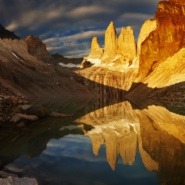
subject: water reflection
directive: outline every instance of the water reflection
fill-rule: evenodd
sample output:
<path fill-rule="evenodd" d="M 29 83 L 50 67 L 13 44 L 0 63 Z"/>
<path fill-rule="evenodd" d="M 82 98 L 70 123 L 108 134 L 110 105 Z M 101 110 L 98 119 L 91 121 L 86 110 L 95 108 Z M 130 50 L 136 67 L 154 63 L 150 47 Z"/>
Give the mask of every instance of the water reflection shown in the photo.
<path fill-rule="evenodd" d="M 185 179 L 184 175 L 185 169 L 185 116 L 171 112 L 160 104 L 152 105 L 152 102 L 136 101 L 117 100 L 113 99 L 109 100 L 101 99 L 81 100 L 83 99 L 66 101 L 68 100 L 56 100 L 56 102 L 45 102 L 45 106 L 51 111 L 58 109 L 62 112 L 69 114 L 73 114 L 73 117 L 68 119 L 58 118 L 47 118 L 30 125 L 24 129 L 0 131 L 3 135 L 0 140 L 0 152 L 1 170 L 17 173 L 20 176 L 35 177 L 40 184 L 120 184 L 124 182 L 127 184 L 160 184 L 185 184 Z"/>

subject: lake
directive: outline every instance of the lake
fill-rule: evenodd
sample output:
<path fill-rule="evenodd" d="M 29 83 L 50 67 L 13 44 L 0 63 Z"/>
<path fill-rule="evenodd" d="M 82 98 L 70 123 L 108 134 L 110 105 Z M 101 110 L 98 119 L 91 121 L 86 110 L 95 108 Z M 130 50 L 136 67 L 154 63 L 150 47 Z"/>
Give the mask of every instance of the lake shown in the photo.
<path fill-rule="evenodd" d="M 40 100 L 34 100 L 32 104 L 43 104 L 50 112 L 58 110 L 60 112 L 73 115 L 69 118 L 57 118 L 49 117 L 42 119 L 16 131 L 8 130 L 0 140 L 0 159 L 1 163 L 0 170 L 16 174 L 20 177 L 32 177 L 37 179 L 39 185 L 104 185 L 120 184 L 133 185 L 149 185 L 176 185 L 185 184 L 185 115 L 185 104 L 176 102 L 154 102 L 151 100 L 126 100 L 122 99 L 118 100 L 113 98 L 107 99 L 78 99 L 62 98 L 64 99 Z"/>

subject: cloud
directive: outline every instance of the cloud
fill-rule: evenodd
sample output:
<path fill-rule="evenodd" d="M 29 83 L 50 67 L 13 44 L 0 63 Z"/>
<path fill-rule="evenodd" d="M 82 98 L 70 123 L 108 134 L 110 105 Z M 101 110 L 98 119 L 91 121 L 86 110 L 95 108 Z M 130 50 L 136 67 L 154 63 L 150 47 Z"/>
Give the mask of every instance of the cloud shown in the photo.
<path fill-rule="evenodd" d="M 6 27 L 6 29 L 11 31 L 12 30 L 16 30 L 17 29 L 19 25 L 17 23 L 13 22 L 11 24 Z"/>
<path fill-rule="evenodd" d="M 126 13 L 122 14 L 119 18 L 119 20 L 125 19 L 130 20 L 131 19 L 135 20 L 139 20 L 144 21 L 149 19 L 153 19 L 154 15 L 141 13 Z"/>
<path fill-rule="evenodd" d="M 96 35 L 101 46 L 104 44 L 104 34 L 107 27 L 112 20 L 117 28 L 117 34 L 119 35 L 122 26 L 126 27 L 131 26 L 134 30 L 136 41 L 139 34 L 140 29 L 145 20 L 153 18 L 157 7 L 157 3 L 161 0 L 152 0 L 148 1 L 144 0 L 139 1 L 137 0 L 96 0 L 91 1 L 83 0 L 68 1 L 64 0 L 54 0 L 56 1 L 48 0 L 34 0 L 26 2 L 25 0 L 2 0 L 0 8 L 1 12 L 0 23 L 5 26 L 9 30 L 14 31 L 19 37 L 24 38 L 28 35 L 39 35 L 44 41 L 51 52 L 55 52 L 55 51 L 64 53 L 69 51 L 78 50 L 89 49 L 91 40 Z M 80 44 L 88 41 L 89 46 Z M 69 49 L 65 48 L 69 46 Z"/>
<path fill-rule="evenodd" d="M 56 51 L 63 49 L 64 49 L 68 48 L 66 49 L 79 48 L 81 46 L 86 46 L 90 43 L 87 42 L 83 42 L 85 43 L 74 43 L 66 44 L 61 46 L 55 47 L 47 47 L 47 49 L 49 52 Z"/>
<path fill-rule="evenodd" d="M 90 49 L 86 49 L 88 50 L 74 50 L 66 52 L 61 53 L 62 55 L 66 55 L 79 54 L 79 53 L 84 54 L 89 54 L 90 53 Z"/>
<path fill-rule="evenodd" d="M 68 36 L 60 38 L 58 39 L 62 42 L 74 40 L 80 40 L 92 38 L 95 36 L 102 36 L 104 35 L 106 30 L 99 30 L 95 31 L 88 31 L 80 33 L 73 35 Z"/>
<path fill-rule="evenodd" d="M 111 13 L 113 12 L 113 10 L 98 6 L 81 6 L 83 7 L 79 7 L 69 12 L 67 15 L 68 16 L 77 19 L 75 18 L 79 18 L 85 16 L 90 16 L 95 14 L 96 16 L 96 14 Z"/>

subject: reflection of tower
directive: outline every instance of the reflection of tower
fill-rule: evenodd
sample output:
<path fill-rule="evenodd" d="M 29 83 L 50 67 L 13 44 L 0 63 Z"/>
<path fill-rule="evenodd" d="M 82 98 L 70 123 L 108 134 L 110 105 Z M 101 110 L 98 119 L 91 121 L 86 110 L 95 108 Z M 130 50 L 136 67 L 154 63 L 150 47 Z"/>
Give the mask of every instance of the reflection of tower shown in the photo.
<path fill-rule="evenodd" d="M 87 123 L 93 126 L 92 130 L 85 132 L 92 139 L 93 151 L 96 157 L 102 144 L 106 143 L 106 150 L 107 160 L 112 169 L 115 170 L 119 153 L 120 154 L 125 165 L 127 164 L 132 165 L 134 162 L 137 149 L 137 145 L 139 147 L 140 155 L 145 166 L 150 171 L 156 171 L 160 181 L 164 184 L 168 184 L 168 182 L 173 182 L 173 184 L 185 184 L 184 176 L 185 166 L 185 159 L 184 155 L 185 147 L 185 117 L 168 111 L 166 108 L 158 106 L 148 106 L 147 109 L 139 110 L 133 110 L 131 106 L 128 102 L 123 102 L 106 107 L 95 111 L 77 120 L 78 121 Z"/>
<path fill-rule="evenodd" d="M 94 154 L 97 156 L 100 148 L 102 144 L 106 143 L 106 150 L 107 160 L 113 170 L 115 170 L 119 152 L 121 156 L 125 165 L 127 164 L 132 165 L 134 162 L 137 149 L 138 135 L 140 128 L 138 119 L 129 102 L 124 102 L 105 107 L 90 113 L 83 117 L 75 121 L 88 123 L 88 124 L 93 126 L 95 128 L 90 131 L 86 133 L 92 140 L 93 150 Z"/>

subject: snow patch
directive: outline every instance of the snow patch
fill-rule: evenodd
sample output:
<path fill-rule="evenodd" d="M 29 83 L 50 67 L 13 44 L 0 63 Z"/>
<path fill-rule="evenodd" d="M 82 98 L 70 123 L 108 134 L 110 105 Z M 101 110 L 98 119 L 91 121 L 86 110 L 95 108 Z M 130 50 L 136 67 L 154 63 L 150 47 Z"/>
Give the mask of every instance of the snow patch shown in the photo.
<path fill-rule="evenodd" d="M 19 60 L 20 60 L 15 53 L 12 52 L 12 55 Z"/>
<path fill-rule="evenodd" d="M 121 57 L 117 57 L 113 60 L 115 61 L 119 58 Z"/>
<path fill-rule="evenodd" d="M 81 64 L 75 64 L 69 63 L 67 64 L 61 63 L 58 64 L 61 65 L 63 67 L 73 68 L 76 67 L 80 68 Z"/>
<path fill-rule="evenodd" d="M 133 61 L 133 64 L 128 68 L 134 68 L 135 61 L 137 60 L 137 56 Z"/>
<path fill-rule="evenodd" d="M 93 64 L 96 65 L 100 65 L 101 64 L 101 60 L 99 59 L 94 59 L 91 58 L 87 60 L 89 61 Z"/>

